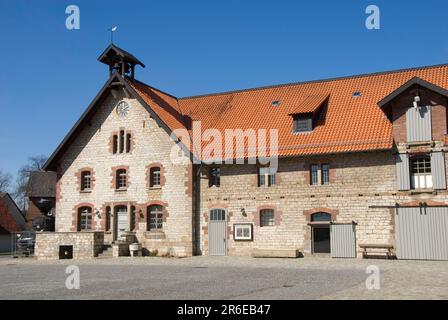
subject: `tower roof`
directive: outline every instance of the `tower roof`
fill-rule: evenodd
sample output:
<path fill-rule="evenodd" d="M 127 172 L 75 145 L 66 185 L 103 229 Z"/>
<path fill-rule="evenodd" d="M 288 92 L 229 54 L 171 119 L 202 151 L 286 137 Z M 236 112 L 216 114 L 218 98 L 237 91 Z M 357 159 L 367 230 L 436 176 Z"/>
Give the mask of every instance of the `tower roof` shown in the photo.
<path fill-rule="evenodd" d="M 125 50 L 120 48 L 113 44 L 110 44 L 98 58 L 98 62 L 99 61 L 107 65 L 109 65 L 113 64 L 119 59 L 125 61 L 134 65 L 141 65 L 144 69 L 145 65 L 133 55 Z"/>

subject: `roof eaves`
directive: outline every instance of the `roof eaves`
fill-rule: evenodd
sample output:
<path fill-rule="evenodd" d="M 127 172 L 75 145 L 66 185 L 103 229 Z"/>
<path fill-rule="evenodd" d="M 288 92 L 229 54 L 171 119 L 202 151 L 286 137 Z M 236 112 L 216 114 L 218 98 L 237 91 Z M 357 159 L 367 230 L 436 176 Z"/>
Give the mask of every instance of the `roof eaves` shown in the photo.
<path fill-rule="evenodd" d="M 442 95 L 448 97 L 448 90 L 438 86 L 434 84 L 424 80 L 418 77 L 414 77 L 408 81 L 404 84 L 392 92 L 380 101 L 378 103 L 379 107 L 382 108 L 387 104 L 397 97 L 399 95 L 404 92 L 411 87 L 411 86 L 416 85 L 426 88 Z"/>

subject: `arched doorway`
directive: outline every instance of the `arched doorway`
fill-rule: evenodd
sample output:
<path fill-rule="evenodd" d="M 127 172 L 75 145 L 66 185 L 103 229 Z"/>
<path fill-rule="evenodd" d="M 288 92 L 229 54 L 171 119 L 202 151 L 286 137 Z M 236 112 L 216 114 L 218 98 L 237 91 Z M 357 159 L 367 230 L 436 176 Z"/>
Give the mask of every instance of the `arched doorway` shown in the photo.
<path fill-rule="evenodd" d="M 331 251 L 330 230 L 331 214 L 324 212 L 318 212 L 311 215 L 312 240 L 312 253 L 330 253 Z"/>

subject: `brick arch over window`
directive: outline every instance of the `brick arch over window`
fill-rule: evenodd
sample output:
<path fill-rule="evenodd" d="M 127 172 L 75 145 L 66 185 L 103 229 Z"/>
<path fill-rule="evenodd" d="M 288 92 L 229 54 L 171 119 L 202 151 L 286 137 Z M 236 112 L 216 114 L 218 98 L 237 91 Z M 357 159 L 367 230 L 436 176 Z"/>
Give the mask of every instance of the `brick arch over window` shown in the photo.
<path fill-rule="evenodd" d="M 78 203 L 72 210 L 72 220 L 71 231 L 80 231 L 79 220 L 79 209 L 83 207 L 87 207 L 91 208 L 92 215 L 92 219 L 91 223 L 93 231 L 95 228 L 95 208 L 94 204 L 90 203 Z"/>
<path fill-rule="evenodd" d="M 260 220 L 260 216 L 261 216 L 260 212 L 263 210 L 273 210 L 274 214 L 274 218 L 275 224 L 273 225 L 277 226 L 280 225 L 280 224 L 282 220 L 282 212 L 279 210 L 278 210 L 276 206 L 268 205 L 265 205 L 257 207 L 257 210 L 253 218 L 254 226 L 259 226 L 261 225 Z"/>
<path fill-rule="evenodd" d="M 147 223 L 148 219 L 147 212 L 148 208 L 151 206 L 157 205 L 162 207 L 163 219 L 164 224 L 166 222 L 168 217 L 169 217 L 169 212 L 167 208 L 168 207 L 168 203 L 158 200 L 153 200 L 155 201 L 150 201 L 146 203 L 140 205 L 135 209 L 137 210 L 141 210 L 142 212 L 142 216 L 144 216 L 140 219 L 146 223 Z M 146 228 L 148 231 L 148 224 Z"/>
<path fill-rule="evenodd" d="M 318 208 L 315 208 L 307 210 L 304 210 L 303 214 L 306 216 L 306 220 L 307 222 L 311 222 L 311 216 L 316 213 L 321 213 L 321 212 L 330 214 L 331 216 L 331 221 L 335 221 L 337 216 L 339 212 L 339 210 L 322 207 Z"/>
<path fill-rule="evenodd" d="M 147 166 L 146 167 L 146 174 L 147 188 L 153 188 L 152 184 L 151 183 L 152 175 L 151 177 L 151 172 L 153 169 L 158 168 L 160 169 L 160 185 L 156 187 L 162 187 L 164 186 L 166 181 L 165 176 L 165 171 L 164 166 L 160 163 L 152 163 Z"/>

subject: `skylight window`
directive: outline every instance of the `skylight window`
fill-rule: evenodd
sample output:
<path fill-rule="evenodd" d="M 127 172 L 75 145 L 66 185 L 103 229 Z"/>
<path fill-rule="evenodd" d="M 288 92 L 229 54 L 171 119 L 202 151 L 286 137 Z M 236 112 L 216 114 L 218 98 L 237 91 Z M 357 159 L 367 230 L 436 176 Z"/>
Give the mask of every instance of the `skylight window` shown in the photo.
<path fill-rule="evenodd" d="M 279 107 L 280 105 L 280 100 L 275 100 L 271 102 L 271 106 L 275 107 Z"/>
<path fill-rule="evenodd" d="M 362 95 L 361 91 L 356 91 L 351 95 L 354 97 L 360 97 Z"/>

